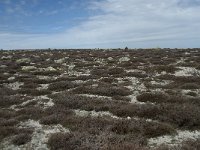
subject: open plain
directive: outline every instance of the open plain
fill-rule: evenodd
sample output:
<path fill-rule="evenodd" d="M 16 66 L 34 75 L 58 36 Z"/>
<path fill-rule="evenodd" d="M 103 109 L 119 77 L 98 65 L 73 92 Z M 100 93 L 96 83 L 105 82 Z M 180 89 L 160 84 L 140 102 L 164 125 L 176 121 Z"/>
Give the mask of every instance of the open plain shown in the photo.
<path fill-rule="evenodd" d="M 145 150 L 149 149 L 156 150 L 185 150 L 200 149 L 200 49 L 157 49 L 113 49 L 105 50 L 101 49 L 67 50 L 26 50 L 0 51 L 0 149 L 7 150 L 25 150 L 29 149 L 44 150 L 100 150 Z"/>

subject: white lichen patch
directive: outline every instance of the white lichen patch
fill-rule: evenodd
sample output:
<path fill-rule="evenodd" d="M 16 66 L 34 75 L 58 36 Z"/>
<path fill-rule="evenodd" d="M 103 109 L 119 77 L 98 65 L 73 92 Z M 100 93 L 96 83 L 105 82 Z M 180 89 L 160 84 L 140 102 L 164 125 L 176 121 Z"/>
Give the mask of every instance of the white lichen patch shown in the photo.
<path fill-rule="evenodd" d="M 53 100 L 45 95 L 41 96 L 38 96 L 33 99 L 28 100 L 18 105 L 13 105 L 9 108 L 17 111 L 21 109 L 19 108 L 22 107 L 22 108 L 29 104 L 30 103 L 36 101 L 37 103 L 37 105 L 43 106 L 43 109 L 45 109 L 53 106 L 54 105 Z"/>
<path fill-rule="evenodd" d="M 53 106 L 54 105 L 53 100 L 46 95 L 42 95 L 44 96 L 38 96 L 34 98 L 37 102 L 38 100 L 38 105 L 42 106 L 40 105 L 42 105 L 44 110 L 45 109 Z"/>
<path fill-rule="evenodd" d="M 31 62 L 31 59 L 29 58 L 24 58 L 16 60 L 16 63 L 27 63 Z"/>
<path fill-rule="evenodd" d="M 90 76 L 90 70 L 88 69 L 83 69 L 83 71 L 77 71 L 73 69 L 77 66 L 76 65 L 72 63 L 68 65 L 68 68 L 67 75 L 76 76 Z"/>
<path fill-rule="evenodd" d="M 172 65 L 176 65 L 180 64 L 185 63 L 185 61 L 186 59 L 182 57 L 178 60 L 177 61 L 177 62 Z"/>
<path fill-rule="evenodd" d="M 76 77 L 81 76 L 90 76 L 90 72 L 86 71 L 88 70 L 84 71 L 80 71 L 72 70 L 68 70 L 68 73 L 67 74 L 71 76 L 78 76 Z"/>
<path fill-rule="evenodd" d="M 38 68 L 39 71 L 56 71 L 56 69 L 50 66 L 51 67 L 43 68 Z"/>
<path fill-rule="evenodd" d="M 125 71 L 128 73 L 130 72 L 143 73 L 147 73 L 145 71 L 138 69 L 130 69 Z"/>
<path fill-rule="evenodd" d="M 122 62 L 126 62 L 130 60 L 131 59 L 127 56 L 128 57 L 121 57 L 119 60 L 120 64 Z"/>
<path fill-rule="evenodd" d="M 67 66 L 67 63 L 63 63 L 60 65 L 64 66 Z"/>
<path fill-rule="evenodd" d="M 65 58 L 60 58 L 62 59 L 54 60 L 55 63 L 57 63 L 61 64 L 65 62 Z"/>
<path fill-rule="evenodd" d="M 68 64 L 68 70 L 69 72 L 73 70 L 75 67 L 75 65 L 74 64 L 70 64 L 69 66 Z"/>
<path fill-rule="evenodd" d="M 136 97 L 138 96 L 140 92 L 146 91 L 146 88 L 144 84 L 140 82 L 140 80 L 138 78 L 134 77 L 129 77 L 125 78 L 127 79 L 133 84 L 129 86 L 125 86 L 133 92 L 133 94 L 128 96 L 130 99 L 131 97 L 131 103 L 144 104 L 146 103 L 142 102 L 139 102 Z"/>
<path fill-rule="evenodd" d="M 14 75 L 13 77 L 9 77 L 8 80 L 9 81 L 15 80 L 15 79 Z"/>
<path fill-rule="evenodd" d="M 6 56 L 2 56 L 1 59 L 11 59 L 13 57 L 10 55 Z"/>
<path fill-rule="evenodd" d="M 156 92 L 165 94 L 165 92 L 163 91 L 166 91 L 161 88 L 153 88 L 155 89 L 150 89 L 150 91 L 156 93 Z"/>
<path fill-rule="evenodd" d="M 187 52 L 185 52 L 185 55 L 191 55 L 191 53 Z"/>
<path fill-rule="evenodd" d="M 160 145 L 165 144 L 169 146 L 176 146 L 180 144 L 184 141 L 190 139 L 195 139 L 200 138 L 200 131 L 183 131 L 179 130 L 176 135 L 168 135 L 162 136 L 155 138 L 151 138 L 148 140 L 148 144 L 153 147 L 159 146 Z"/>
<path fill-rule="evenodd" d="M 169 84 L 173 82 L 170 80 L 163 80 L 155 81 L 156 80 L 149 82 L 153 85 L 159 85 L 164 86 Z"/>
<path fill-rule="evenodd" d="M 49 84 L 38 84 L 41 86 L 36 88 L 38 90 L 44 90 L 48 89 Z"/>
<path fill-rule="evenodd" d="M 184 95 L 185 97 L 185 95 L 189 96 L 188 93 L 192 92 L 197 94 L 197 98 L 198 97 L 200 96 L 200 89 L 182 89 L 181 91 L 182 95 Z"/>
<path fill-rule="evenodd" d="M 127 87 L 134 91 L 146 91 L 146 87 L 145 86 L 138 78 L 134 77 L 128 77 L 125 79 L 129 79 L 130 82 L 132 82 L 132 86 L 129 86 Z"/>
<path fill-rule="evenodd" d="M 94 117 L 99 117 L 108 116 L 115 119 L 119 119 L 119 117 L 114 115 L 111 113 L 107 111 L 101 111 L 97 112 L 93 110 L 93 111 L 80 110 L 78 109 L 73 111 L 76 112 L 74 113 L 78 116 L 85 117 L 89 116 Z"/>
<path fill-rule="evenodd" d="M 38 104 L 43 106 L 44 109 L 54 106 L 53 100 L 49 98 L 48 101 L 49 102 L 39 101 L 38 100 Z"/>
<path fill-rule="evenodd" d="M 75 80 L 71 82 L 74 82 L 72 83 L 81 84 L 86 82 L 88 81 L 79 80 Z"/>
<path fill-rule="evenodd" d="M 9 66 L 5 65 L 0 65 L 0 68 L 7 68 Z"/>
<path fill-rule="evenodd" d="M 112 100 L 112 97 L 107 96 L 103 96 L 90 94 L 80 94 L 78 95 L 83 96 L 95 98 L 100 98 L 110 100 Z"/>
<path fill-rule="evenodd" d="M 106 63 L 106 61 L 104 59 L 100 58 L 96 58 L 94 61 L 102 65 L 105 65 Z"/>
<path fill-rule="evenodd" d="M 29 71 L 36 70 L 38 68 L 34 66 L 22 66 L 22 70 L 25 71 Z"/>
<path fill-rule="evenodd" d="M 17 90 L 21 88 L 19 87 L 25 84 L 22 82 L 12 82 L 14 83 L 5 84 L 5 86 L 14 90 Z"/>
<path fill-rule="evenodd" d="M 108 60 L 111 61 L 114 59 L 112 57 L 108 57 Z"/>
<path fill-rule="evenodd" d="M 94 117 L 106 117 L 106 116 L 110 117 L 114 119 L 125 120 L 131 120 L 129 119 L 137 120 L 141 120 L 141 118 L 137 117 L 132 117 L 132 118 L 128 116 L 128 117 L 125 118 L 116 116 L 117 115 L 114 115 L 108 111 L 97 111 L 99 112 L 92 110 L 94 111 L 89 111 L 77 109 L 75 110 L 74 111 L 77 116 L 84 117 L 89 117 L 87 116 Z M 156 122 L 156 123 L 160 121 L 149 119 L 145 119 L 146 122 Z M 144 120 L 143 117 L 142 120 Z"/>
<path fill-rule="evenodd" d="M 49 148 L 47 146 L 47 142 L 51 134 L 56 133 L 63 132 L 61 133 L 69 132 L 69 130 L 64 128 L 63 126 L 59 124 L 50 126 L 46 125 L 42 125 L 37 121 L 31 120 L 29 120 L 25 122 L 21 122 L 18 127 L 21 128 L 32 128 L 34 131 L 32 135 L 32 137 L 31 141 L 26 144 L 19 146 L 18 146 L 11 144 L 11 140 L 7 140 L 2 143 L 1 146 L 2 146 L 1 148 L 5 150 L 33 150 L 31 149 L 38 150 L 49 150 Z"/>
<path fill-rule="evenodd" d="M 41 80 L 56 80 L 57 78 L 58 77 L 50 76 L 46 76 L 38 75 L 37 78 Z"/>
<path fill-rule="evenodd" d="M 200 70 L 198 70 L 192 67 L 176 67 L 180 69 L 181 70 L 176 71 L 174 75 L 177 76 L 200 76 Z"/>
<path fill-rule="evenodd" d="M 131 99 L 130 103 L 137 104 L 147 104 L 145 102 L 141 102 L 137 100 L 137 96 L 139 95 L 139 92 L 133 92 L 135 93 L 126 97 L 130 98 L 131 98 Z"/>
<path fill-rule="evenodd" d="M 152 74 L 153 76 L 158 77 L 162 75 L 164 75 L 169 74 L 165 71 L 163 71 L 160 73 L 157 72 Z"/>

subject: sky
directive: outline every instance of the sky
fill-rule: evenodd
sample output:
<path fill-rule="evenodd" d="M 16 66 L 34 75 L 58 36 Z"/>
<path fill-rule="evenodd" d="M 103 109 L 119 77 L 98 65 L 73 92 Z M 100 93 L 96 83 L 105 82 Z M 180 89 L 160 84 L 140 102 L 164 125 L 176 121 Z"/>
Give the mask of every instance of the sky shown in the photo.
<path fill-rule="evenodd" d="M 133 48 L 193 48 L 200 47 L 200 0 L 0 0 L 0 49 L 16 49 L 61 48 L 122 48 L 126 47 Z"/>

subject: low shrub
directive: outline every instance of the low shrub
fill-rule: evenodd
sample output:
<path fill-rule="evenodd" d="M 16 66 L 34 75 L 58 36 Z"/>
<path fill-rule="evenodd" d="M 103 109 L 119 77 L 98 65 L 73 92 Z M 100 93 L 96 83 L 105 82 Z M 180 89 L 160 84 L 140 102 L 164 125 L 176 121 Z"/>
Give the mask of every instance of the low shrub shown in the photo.
<path fill-rule="evenodd" d="M 17 132 L 17 128 L 12 126 L 6 126 L 8 127 L 4 126 L 1 126 L 0 129 L 0 134 L 1 132 L 0 137 L 0 141 L 5 138 L 14 134 Z"/>
<path fill-rule="evenodd" d="M 108 69 L 108 74 L 110 75 L 121 74 L 125 72 L 123 68 L 115 67 L 113 68 Z"/>
<path fill-rule="evenodd" d="M 24 101 L 21 96 L 17 96 L 16 94 L 16 96 L 12 95 L 10 96 L 2 96 L 0 100 L 0 108 L 5 108 L 15 104 L 15 105 L 18 104 L 22 103 Z"/>
<path fill-rule="evenodd" d="M 152 122 L 148 122 L 144 120 L 122 120 L 117 122 L 111 127 L 111 131 L 116 133 L 119 134 L 124 134 L 122 135 L 128 134 L 141 135 L 148 138 L 151 138 L 167 134 L 170 134 L 175 133 L 175 129 L 171 126 L 167 124 L 161 123 Z"/>
<path fill-rule="evenodd" d="M 177 105 L 171 104 L 165 104 L 161 105 L 160 110 L 161 108 L 163 112 L 159 114 L 155 115 L 154 115 L 156 119 L 159 119 L 160 121 L 167 122 L 174 125 L 175 126 L 182 129 L 188 129 L 190 130 L 195 129 L 199 129 L 200 125 L 200 115 L 199 117 L 200 110 L 198 106 L 191 104 L 186 103 Z"/>
<path fill-rule="evenodd" d="M 161 113 L 162 110 L 161 110 L 159 106 L 154 105 L 150 104 L 139 105 L 133 104 L 120 104 L 122 105 L 118 105 L 115 107 L 110 108 L 110 112 L 114 114 L 115 115 L 122 117 L 131 117 L 136 116 L 144 118 L 151 118 L 155 116 L 157 114 Z"/>
<path fill-rule="evenodd" d="M 11 118 L 16 116 L 16 112 L 14 110 L 6 109 L 0 109 L 0 118 L 10 119 Z"/>
<path fill-rule="evenodd" d="M 128 102 L 132 101 L 131 100 L 131 98 L 130 97 L 120 96 L 113 96 L 112 99 L 114 100 L 118 100 Z"/>
<path fill-rule="evenodd" d="M 159 102 L 157 103 L 166 102 L 169 98 L 170 97 L 166 94 L 159 92 L 155 92 L 157 93 L 142 93 L 141 95 L 137 96 L 137 100 L 143 102 Z"/>
<path fill-rule="evenodd" d="M 141 144 L 136 144 L 129 142 L 122 142 L 124 143 L 120 143 L 110 144 L 103 149 L 104 150 L 148 150 L 148 148 L 144 146 L 139 145 Z"/>
<path fill-rule="evenodd" d="M 196 150 L 200 149 L 200 139 L 199 138 L 195 140 L 194 139 L 190 139 L 186 141 L 183 142 L 181 147 L 180 150 Z M 177 149 L 179 148 L 177 147 L 176 147 Z"/>
<path fill-rule="evenodd" d="M 48 76 L 61 75 L 61 72 L 59 71 L 35 71 L 31 73 L 34 75 L 42 75 L 46 76 L 47 75 Z"/>
<path fill-rule="evenodd" d="M 64 118 L 65 117 L 64 114 L 53 114 L 48 116 L 47 116 L 40 119 L 40 123 L 43 124 L 47 125 L 54 124 L 59 124 Z"/>
<path fill-rule="evenodd" d="M 191 96 L 196 97 L 198 94 L 194 92 L 189 92 L 185 94 Z"/>
<path fill-rule="evenodd" d="M 194 83 L 185 83 L 179 87 L 182 89 L 200 89 L 200 86 L 198 84 Z"/>
<path fill-rule="evenodd" d="M 132 93 L 128 88 L 120 86 L 115 86 L 108 84 L 104 85 L 99 85 L 96 87 L 89 86 L 79 87 L 72 91 L 76 92 L 74 93 L 83 94 L 91 94 L 105 96 L 127 96 L 131 94 Z"/>
<path fill-rule="evenodd" d="M 13 126 L 19 123 L 19 121 L 15 119 L 11 118 L 11 119 L 0 118 L 0 126 L 5 126 L 3 127 L 8 126 Z"/>
<path fill-rule="evenodd" d="M 16 113 L 18 117 L 18 120 L 24 120 L 31 119 L 36 120 L 40 119 L 43 115 L 44 111 L 42 108 L 35 106 L 31 106 L 29 107 L 28 107 L 21 109 L 18 111 Z"/>
<path fill-rule="evenodd" d="M 41 90 L 26 88 L 21 88 L 23 89 L 19 89 L 18 92 L 21 94 L 26 94 L 34 96 L 38 96 L 51 94 L 51 91 L 47 89 Z"/>
<path fill-rule="evenodd" d="M 100 77 L 105 77 L 109 76 L 108 73 L 107 69 L 109 68 L 105 67 L 103 68 L 95 68 L 90 71 L 91 75 L 102 76 Z"/>
<path fill-rule="evenodd" d="M 26 134 L 27 134 L 31 135 L 33 132 L 33 130 L 26 128 L 21 128 L 23 129 L 18 128 L 15 126 L 1 126 L 0 129 L 0 134 L 1 132 L 0 137 L 0 141 L 3 139 L 12 135 L 23 134 L 21 133 Z"/>
<path fill-rule="evenodd" d="M 7 96 L 14 95 L 17 93 L 17 92 L 9 88 L 5 87 L 0 87 L 0 96 L 4 96 L 9 95 Z"/>
<path fill-rule="evenodd" d="M 143 73 L 137 72 L 129 72 L 125 74 L 125 76 L 130 77 L 143 78 L 147 78 L 148 76 L 148 75 Z"/>
<path fill-rule="evenodd" d="M 48 88 L 49 90 L 54 91 L 66 90 L 72 88 L 76 87 L 77 85 L 74 83 L 70 81 L 62 81 L 58 82 L 55 82 L 50 84 Z"/>
<path fill-rule="evenodd" d="M 30 82 L 32 83 L 28 82 L 27 83 L 23 83 L 25 84 L 20 87 L 23 88 L 29 88 L 27 89 L 31 88 L 29 89 L 34 89 L 38 87 L 38 84 L 34 83 Z"/>
<path fill-rule="evenodd" d="M 104 82 L 112 84 L 112 83 L 116 83 L 117 81 L 118 80 L 112 77 L 105 77 L 101 79 L 100 78 L 100 82 Z"/>
<path fill-rule="evenodd" d="M 69 109 L 80 109 L 90 111 L 94 110 L 97 111 L 108 111 L 111 106 L 117 104 L 116 102 L 113 102 L 103 98 L 95 98 L 83 96 L 78 95 L 66 94 L 58 94 L 51 97 L 53 98 L 56 105 L 61 105 Z"/>
<path fill-rule="evenodd" d="M 15 145 L 23 145 L 29 142 L 30 140 L 31 142 L 31 135 L 26 133 L 20 133 L 22 134 L 17 135 L 12 139 L 12 143 Z"/>
<path fill-rule="evenodd" d="M 154 66 L 150 68 L 148 68 L 147 72 L 150 72 L 148 71 L 152 72 L 156 72 L 160 73 L 164 71 L 168 73 L 175 73 L 175 71 L 179 70 L 179 69 L 172 65 L 167 66 L 165 65 L 157 65 L 159 66 Z"/>
<path fill-rule="evenodd" d="M 51 150 L 55 150 L 59 149 L 62 150 L 67 149 L 69 150 L 80 149 L 84 148 L 82 146 L 82 140 L 84 139 L 81 139 L 73 134 L 74 133 L 54 133 L 56 134 L 52 134 L 48 141 L 48 146 Z"/>

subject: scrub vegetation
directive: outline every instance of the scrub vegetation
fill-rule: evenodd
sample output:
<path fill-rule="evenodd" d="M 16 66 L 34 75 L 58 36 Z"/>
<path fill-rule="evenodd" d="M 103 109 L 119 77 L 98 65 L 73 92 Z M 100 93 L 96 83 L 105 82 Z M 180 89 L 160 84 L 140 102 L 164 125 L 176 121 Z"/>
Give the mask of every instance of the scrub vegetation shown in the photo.
<path fill-rule="evenodd" d="M 200 49 L 111 49 L 107 50 L 101 49 L 95 50 L 91 49 L 79 50 L 68 50 L 34 50 L 0 51 L 0 149 L 46 149 L 55 150 L 59 149 L 64 150 L 124 150 L 128 149 L 133 150 L 146 150 L 150 149 L 155 150 L 177 150 L 200 149 L 199 141 L 200 137 L 200 72 L 199 67 L 200 53 Z"/>

